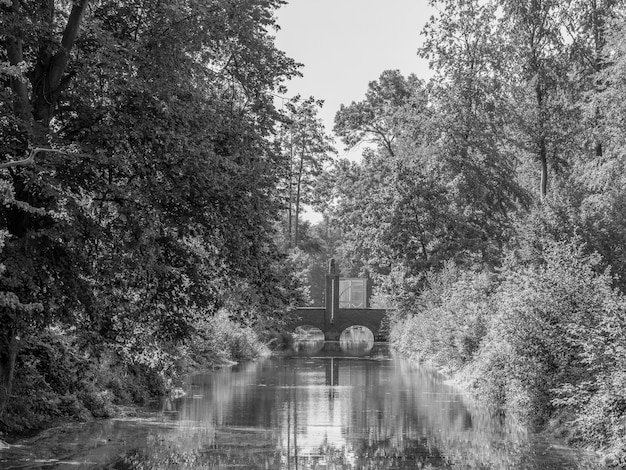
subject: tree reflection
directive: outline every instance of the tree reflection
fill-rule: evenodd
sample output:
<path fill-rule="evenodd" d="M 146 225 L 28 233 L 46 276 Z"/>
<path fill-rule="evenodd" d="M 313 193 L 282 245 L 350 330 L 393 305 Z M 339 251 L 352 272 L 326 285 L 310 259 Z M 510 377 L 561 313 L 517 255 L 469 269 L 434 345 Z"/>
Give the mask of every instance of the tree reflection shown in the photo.
<path fill-rule="evenodd" d="M 310 355 L 316 353 L 320 351 L 324 348 L 324 344 L 325 344 L 324 340 L 299 340 L 295 341 L 293 347 L 294 351 Z"/>
<path fill-rule="evenodd" d="M 293 336 L 295 342 L 319 341 L 323 342 L 325 338 L 323 332 L 319 328 L 311 326 L 303 325 L 296 328 L 292 336 Z"/>

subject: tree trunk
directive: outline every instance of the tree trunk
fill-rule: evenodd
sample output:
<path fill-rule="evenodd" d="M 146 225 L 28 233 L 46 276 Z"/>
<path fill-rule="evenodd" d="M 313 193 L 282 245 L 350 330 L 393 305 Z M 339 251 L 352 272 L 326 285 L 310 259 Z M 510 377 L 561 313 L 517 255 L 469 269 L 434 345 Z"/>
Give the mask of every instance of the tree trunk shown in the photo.
<path fill-rule="evenodd" d="M 541 169 L 540 186 L 540 197 L 542 201 L 547 196 L 548 181 L 548 159 L 547 144 L 545 134 L 546 122 L 545 124 L 544 97 L 544 93 L 542 86 L 541 78 L 538 74 L 536 87 L 535 85 L 537 105 L 539 135 L 537 140 L 538 150 L 538 155 Z"/>
<path fill-rule="evenodd" d="M 548 180 L 548 171 L 547 152 L 546 148 L 545 139 L 542 138 L 540 145 L 540 159 L 541 169 L 540 192 L 541 200 L 545 199 L 547 194 Z"/>
<path fill-rule="evenodd" d="M 29 96 L 27 84 L 23 81 L 11 76 L 10 85 L 13 92 L 13 111 L 18 118 L 28 123 L 32 118 L 31 108 L 29 100 Z M 23 42 L 21 38 L 9 36 L 6 41 L 6 49 L 10 65 L 16 66 L 23 61 Z"/>
<path fill-rule="evenodd" d="M 596 0 L 593 0 L 591 5 L 592 9 L 592 13 L 594 44 L 594 71 L 597 75 L 602 70 L 603 66 L 602 56 L 605 44 L 604 21 L 604 17 Z M 595 143 L 595 156 L 600 159 L 603 155 L 603 143 L 599 136 Z M 598 129 L 601 121 L 601 111 L 598 105 L 595 103 L 595 113 L 594 113 L 596 129 Z M 595 92 L 598 93 L 600 87 L 597 79 L 594 79 L 594 84 Z"/>
<path fill-rule="evenodd" d="M 292 218 L 293 216 L 292 212 L 293 204 L 293 156 L 294 158 L 293 149 L 293 138 L 292 131 L 290 131 L 290 156 L 289 179 L 289 189 L 288 187 L 289 195 L 288 218 L 288 247 L 291 248 L 292 246 L 292 228 L 293 222 Z"/>
<path fill-rule="evenodd" d="M 294 246 L 297 247 L 299 240 L 299 216 L 300 210 L 301 188 L 301 184 L 303 171 L 304 167 L 305 151 L 305 146 L 303 142 L 302 146 L 301 155 L 298 173 L 297 180 L 296 195 L 295 216 L 295 220 L 294 222 L 295 226 L 294 235 Z"/>
<path fill-rule="evenodd" d="M 17 355 L 19 347 L 19 338 L 14 329 L 5 325 L 0 340 L 0 417 L 4 416 L 11 393 Z"/>
<path fill-rule="evenodd" d="M 37 64 L 31 78 L 33 86 L 34 102 L 33 108 L 35 120 L 43 124 L 47 128 L 55 112 L 57 102 L 62 91 L 69 85 L 72 75 L 65 75 L 71 51 L 75 42 L 83 17 L 90 0 L 82 0 L 73 4 L 68 20 L 64 30 L 60 46 L 53 56 L 47 51 L 51 50 L 47 45 L 43 45 L 39 52 Z"/>

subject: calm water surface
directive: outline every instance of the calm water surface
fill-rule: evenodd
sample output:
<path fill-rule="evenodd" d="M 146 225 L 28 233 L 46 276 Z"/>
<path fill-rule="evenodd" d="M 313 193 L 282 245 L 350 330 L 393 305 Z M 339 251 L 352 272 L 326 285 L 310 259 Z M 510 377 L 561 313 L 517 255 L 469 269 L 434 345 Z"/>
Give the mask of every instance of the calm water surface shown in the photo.
<path fill-rule="evenodd" d="M 165 401 L 162 412 L 139 418 L 82 423 L 50 430 L 0 451 L 0 468 L 50 468 L 173 469 L 177 468 L 276 469 L 598 469 L 595 455 L 581 453 L 543 440 L 520 427 L 483 409 L 431 372 L 390 356 L 386 344 L 377 344 L 372 348 L 340 348 L 338 343 L 317 343 L 283 355 L 209 374 L 195 376 L 190 379 L 184 397 Z"/>

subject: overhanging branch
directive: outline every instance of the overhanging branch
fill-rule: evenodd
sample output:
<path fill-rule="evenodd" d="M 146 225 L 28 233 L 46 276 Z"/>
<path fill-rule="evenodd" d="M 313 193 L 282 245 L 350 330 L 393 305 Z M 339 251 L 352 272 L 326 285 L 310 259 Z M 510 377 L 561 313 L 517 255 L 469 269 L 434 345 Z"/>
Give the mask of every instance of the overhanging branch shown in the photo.
<path fill-rule="evenodd" d="M 34 164 L 34 159 L 36 154 L 40 152 L 65 153 L 64 151 L 52 149 L 44 148 L 33 148 L 30 152 L 27 158 L 20 160 L 8 162 L 0 164 L 0 169 L 15 167 L 28 166 Z"/>

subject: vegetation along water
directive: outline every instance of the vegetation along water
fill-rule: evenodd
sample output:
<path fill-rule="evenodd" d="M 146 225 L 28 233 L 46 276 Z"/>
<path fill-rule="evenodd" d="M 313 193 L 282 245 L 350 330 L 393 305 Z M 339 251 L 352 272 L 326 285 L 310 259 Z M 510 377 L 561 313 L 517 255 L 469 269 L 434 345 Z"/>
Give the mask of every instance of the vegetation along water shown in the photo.
<path fill-rule="evenodd" d="M 0 457 L 3 465 L 56 466 L 80 460 L 129 468 L 184 461 L 214 465 L 272 465 L 399 466 L 501 468 L 583 468 L 595 451 L 607 467 L 626 467 L 626 0 L 428 0 L 435 13 L 424 22 L 418 55 L 430 63 L 429 77 L 389 69 L 362 80 L 363 96 L 336 109 L 332 135 L 319 117 L 324 97 L 295 96 L 289 89 L 290 80 L 307 71 L 275 45 L 282 0 L 33 0 L 0 0 Z M 350 308 L 385 310 L 384 323 L 375 335 L 388 337 L 390 350 L 412 363 L 375 348 L 362 357 L 328 349 L 312 355 L 268 355 L 291 341 L 298 308 L 330 306 L 325 274 L 330 259 L 336 260 L 336 276 L 352 281 Z M 453 390 L 421 366 L 441 371 L 469 395 Z M 163 399 L 178 389 L 187 393 L 161 410 Z M 305 209 L 318 213 L 318 223 L 304 218 Z M 339 144 L 348 148 L 350 158 L 339 157 Z M 345 57 L 346 66 L 361 58 Z"/>

